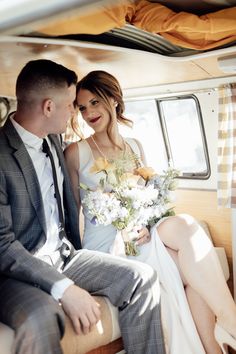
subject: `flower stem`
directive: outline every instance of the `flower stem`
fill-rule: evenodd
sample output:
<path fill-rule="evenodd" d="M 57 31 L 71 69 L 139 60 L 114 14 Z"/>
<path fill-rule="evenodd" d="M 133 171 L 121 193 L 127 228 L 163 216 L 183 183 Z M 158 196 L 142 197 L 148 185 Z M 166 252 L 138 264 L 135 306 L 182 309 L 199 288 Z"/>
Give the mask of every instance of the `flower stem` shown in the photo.
<path fill-rule="evenodd" d="M 128 255 L 135 256 L 139 255 L 140 252 L 139 251 L 137 247 L 137 246 L 134 241 L 126 241 L 124 242 L 125 246 L 125 254 Z"/>

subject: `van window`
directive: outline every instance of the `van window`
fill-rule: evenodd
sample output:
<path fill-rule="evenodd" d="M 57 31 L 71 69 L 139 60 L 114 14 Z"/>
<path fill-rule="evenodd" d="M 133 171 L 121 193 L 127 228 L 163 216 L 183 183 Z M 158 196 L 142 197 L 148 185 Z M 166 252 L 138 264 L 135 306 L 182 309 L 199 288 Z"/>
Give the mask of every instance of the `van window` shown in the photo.
<path fill-rule="evenodd" d="M 132 130 L 122 126 L 120 130 L 123 135 L 136 137 L 143 145 L 148 165 L 153 167 L 159 174 L 169 166 L 171 166 L 181 171 L 182 178 L 207 179 L 210 175 L 210 166 L 203 124 L 198 101 L 195 96 L 189 95 L 190 96 L 173 97 L 169 98 L 134 101 L 126 101 L 126 107 L 125 116 L 134 121 L 134 126 Z"/>
<path fill-rule="evenodd" d="M 121 125 L 119 126 L 120 131 L 123 136 L 131 137 L 135 138 L 141 142 L 144 149 L 145 154 L 148 166 L 153 167 L 157 172 L 161 172 L 168 167 L 168 160 L 163 137 L 160 121 L 158 118 L 158 112 L 156 102 L 155 100 L 141 100 L 137 101 L 133 101 L 125 102 L 125 116 L 135 122 L 132 129 L 128 127 Z"/>

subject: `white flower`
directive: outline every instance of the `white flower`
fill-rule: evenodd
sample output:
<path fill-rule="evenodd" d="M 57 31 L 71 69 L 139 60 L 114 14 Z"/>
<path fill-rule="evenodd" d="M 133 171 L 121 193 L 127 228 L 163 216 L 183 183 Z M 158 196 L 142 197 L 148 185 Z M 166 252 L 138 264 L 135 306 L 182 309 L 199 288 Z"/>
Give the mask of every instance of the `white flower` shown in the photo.
<path fill-rule="evenodd" d="M 99 184 L 100 188 L 92 192 L 86 185 L 80 185 L 86 192 L 85 196 L 82 201 L 83 206 L 91 216 L 91 222 L 97 224 L 108 225 L 113 224 L 117 229 L 121 230 L 127 228 L 130 230 L 137 230 L 148 224 L 153 224 L 168 212 L 168 204 L 170 199 L 170 191 L 174 184 L 174 178 L 178 175 L 175 170 L 169 170 L 165 172 L 163 176 L 156 175 L 148 179 L 147 184 L 137 184 L 137 178 L 134 179 L 132 174 L 121 168 L 122 165 L 118 165 L 117 171 L 114 168 L 106 172 L 106 178 L 101 179 Z"/>

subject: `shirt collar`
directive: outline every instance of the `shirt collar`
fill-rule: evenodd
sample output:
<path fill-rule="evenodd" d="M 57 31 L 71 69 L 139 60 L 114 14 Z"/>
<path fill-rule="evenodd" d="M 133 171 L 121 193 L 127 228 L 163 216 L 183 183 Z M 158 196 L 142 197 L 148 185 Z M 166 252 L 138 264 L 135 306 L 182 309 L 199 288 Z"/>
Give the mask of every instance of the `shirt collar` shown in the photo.
<path fill-rule="evenodd" d="M 37 151 L 40 151 L 42 146 L 43 140 L 44 139 L 40 138 L 27 130 L 24 128 L 14 120 L 14 116 L 11 116 L 10 119 L 13 125 L 17 132 L 20 136 L 25 146 L 33 149 Z"/>

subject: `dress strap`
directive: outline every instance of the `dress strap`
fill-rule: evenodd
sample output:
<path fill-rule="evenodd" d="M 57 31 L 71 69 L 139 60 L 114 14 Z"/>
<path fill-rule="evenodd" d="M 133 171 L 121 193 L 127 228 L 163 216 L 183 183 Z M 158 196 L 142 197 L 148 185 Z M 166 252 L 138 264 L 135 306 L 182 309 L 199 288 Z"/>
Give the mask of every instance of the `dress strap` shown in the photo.
<path fill-rule="evenodd" d="M 78 143 L 77 141 L 79 153 L 80 169 L 80 170 L 84 169 L 87 164 L 94 160 L 91 149 L 87 141 L 85 140 L 80 140 Z M 135 139 L 131 138 L 124 138 L 125 142 L 129 145 L 134 153 L 141 159 L 141 153 L 138 145 Z"/>
<path fill-rule="evenodd" d="M 91 161 L 91 157 L 93 161 L 93 156 L 91 156 L 91 150 L 86 140 L 83 139 L 77 142 L 78 146 L 79 154 L 79 158 L 80 170 L 84 169 L 87 164 Z"/>
<path fill-rule="evenodd" d="M 141 152 L 137 143 L 135 139 L 133 138 L 127 138 L 127 137 L 124 139 L 126 143 L 130 146 L 133 152 L 141 159 Z"/>

